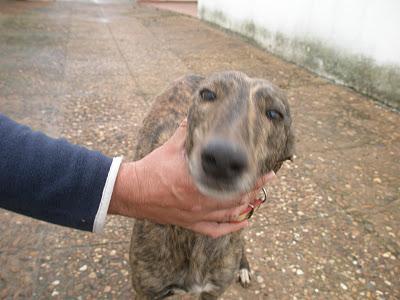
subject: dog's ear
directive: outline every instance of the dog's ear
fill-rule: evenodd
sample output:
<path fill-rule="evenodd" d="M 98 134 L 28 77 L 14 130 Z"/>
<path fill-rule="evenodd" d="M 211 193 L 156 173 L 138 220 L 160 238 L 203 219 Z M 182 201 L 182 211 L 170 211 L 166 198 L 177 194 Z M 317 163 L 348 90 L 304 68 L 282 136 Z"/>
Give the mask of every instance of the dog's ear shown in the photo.
<path fill-rule="evenodd" d="M 285 149 L 283 161 L 289 160 L 293 161 L 295 149 L 295 136 L 293 132 L 292 128 L 289 129 L 288 137 L 286 143 L 286 147 Z"/>
<path fill-rule="evenodd" d="M 275 173 L 277 173 L 281 167 L 284 161 L 289 160 L 293 161 L 294 153 L 294 146 L 295 138 L 292 129 L 289 129 L 289 131 L 287 137 L 285 148 L 282 158 L 276 163 L 273 169 Z"/>
<path fill-rule="evenodd" d="M 191 75 L 186 75 L 184 78 L 185 83 L 189 86 L 192 92 L 198 91 L 197 90 L 200 84 L 204 79 L 205 77 L 195 74 L 189 74 Z"/>

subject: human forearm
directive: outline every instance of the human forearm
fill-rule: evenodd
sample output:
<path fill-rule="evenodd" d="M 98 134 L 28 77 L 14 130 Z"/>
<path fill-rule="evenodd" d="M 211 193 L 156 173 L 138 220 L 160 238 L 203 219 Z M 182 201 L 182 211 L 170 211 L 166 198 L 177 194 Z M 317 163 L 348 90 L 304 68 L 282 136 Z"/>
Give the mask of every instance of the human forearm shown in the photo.
<path fill-rule="evenodd" d="M 46 221 L 62 225 L 91 231 L 101 197 L 103 189 L 111 163 L 111 159 L 97 152 L 69 143 L 65 140 L 51 138 L 39 132 L 33 131 L 29 128 L 19 124 L 0 114 L 0 207 Z"/>

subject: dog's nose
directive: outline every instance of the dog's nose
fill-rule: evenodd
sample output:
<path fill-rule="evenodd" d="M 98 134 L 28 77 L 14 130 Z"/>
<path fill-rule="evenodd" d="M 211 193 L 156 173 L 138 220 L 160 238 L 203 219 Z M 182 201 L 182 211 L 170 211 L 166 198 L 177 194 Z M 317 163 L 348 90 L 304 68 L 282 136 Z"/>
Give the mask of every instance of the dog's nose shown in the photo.
<path fill-rule="evenodd" d="M 203 149 L 201 152 L 201 161 L 202 167 L 206 175 L 210 176 L 216 179 L 231 180 L 243 173 L 247 169 L 248 163 L 246 154 L 241 148 L 231 143 L 231 142 L 219 139 L 213 139 Z"/>

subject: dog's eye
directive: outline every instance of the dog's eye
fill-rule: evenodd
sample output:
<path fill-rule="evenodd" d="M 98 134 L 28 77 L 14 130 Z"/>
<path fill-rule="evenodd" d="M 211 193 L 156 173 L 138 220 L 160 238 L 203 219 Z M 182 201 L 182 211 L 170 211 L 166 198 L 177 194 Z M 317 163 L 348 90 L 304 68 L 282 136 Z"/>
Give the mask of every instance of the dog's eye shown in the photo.
<path fill-rule="evenodd" d="M 207 89 L 204 89 L 200 91 L 200 95 L 203 100 L 210 101 L 214 101 L 216 98 L 216 94 L 213 92 Z"/>
<path fill-rule="evenodd" d="M 268 119 L 273 120 L 277 120 L 281 118 L 282 118 L 282 117 L 281 113 L 275 110 L 268 110 L 266 113 L 266 114 L 268 118 Z"/>

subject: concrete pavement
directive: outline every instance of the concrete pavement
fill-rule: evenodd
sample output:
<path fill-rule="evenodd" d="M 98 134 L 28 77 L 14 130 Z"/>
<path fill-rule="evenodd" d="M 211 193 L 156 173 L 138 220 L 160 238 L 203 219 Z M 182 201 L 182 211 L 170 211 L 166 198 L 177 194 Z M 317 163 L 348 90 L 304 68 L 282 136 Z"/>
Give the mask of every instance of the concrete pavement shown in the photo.
<path fill-rule="evenodd" d="M 123 1 L 81 1 L 25 2 L 0 0 L 0 112 L 53 136 L 60 136 L 110 155 L 132 156 L 138 129 L 155 96 L 176 78 L 188 73 L 207 74 L 214 71 L 230 69 L 241 70 L 250 75 L 268 79 L 287 91 L 293 112 L 297 139 L 297 156 L 295 161 L 285 165 L 279 174 L 279 180 L 269 188 L 270 201 L 257 212 L 246 235 L 248 256 L 254 272 L 252 285 L 247 291 L 235 283 L 224 295 L 223 299 L 400 299 L 400 177 L 400 116 L 351 90 L 331 83 L 263 51 L 242 38 L 190 17 L 146 7 L 138 7 Z M 0 215 L 0 299 L 129 299 L 132 295 L 129 279 L 128 250 L 132 221 L 122 218 L 109 218 L 104 235 L 94 235 L 47 224 L 1 210 Z"/>

